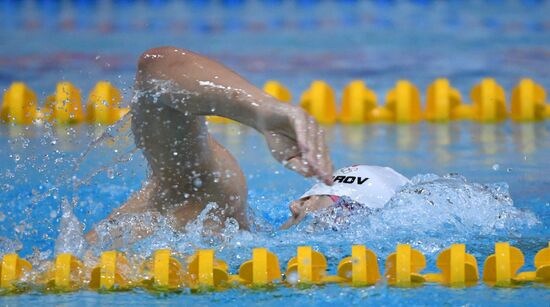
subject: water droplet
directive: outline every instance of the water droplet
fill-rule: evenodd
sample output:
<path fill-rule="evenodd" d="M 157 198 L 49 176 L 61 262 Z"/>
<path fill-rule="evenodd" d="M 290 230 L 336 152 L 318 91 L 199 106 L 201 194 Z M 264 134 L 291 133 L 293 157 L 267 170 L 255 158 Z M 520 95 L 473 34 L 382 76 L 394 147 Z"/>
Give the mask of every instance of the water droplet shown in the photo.
<path fill-rule="evenodd" d="M 199 178 L 195 178 L 193 181 L 193 183 L 194 187 L 199 188 L 202 186 L 202 180 Z"/>
<path fill-rule="evenodd" d="M 107 177 L 110 179 L 114 179 L 115 175 L 115 173 L 114 169 L 110 168 L 108 169 L 107 170 Z"/>
<path fill-rule="evenodd" d="M 500 165 L 498 164 L 494 164 L 492 167 L 492 168 L 494 171 L 498 171 L 500 169 Z"/>

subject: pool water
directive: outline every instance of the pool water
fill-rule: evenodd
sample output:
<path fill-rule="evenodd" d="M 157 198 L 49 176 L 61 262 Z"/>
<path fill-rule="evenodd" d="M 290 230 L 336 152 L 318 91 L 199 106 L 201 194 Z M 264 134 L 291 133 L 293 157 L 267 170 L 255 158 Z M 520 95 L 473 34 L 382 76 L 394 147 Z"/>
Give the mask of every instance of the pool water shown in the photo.
<path fill-rule="evenodd" d="M 232 5 L 210 1 L 185 4 L 176 1 L 142 2 L 20 2 L 4 1 L 0 15 L 4 24 L 0 31 L 0 88 L 7 88 L 12 81 L 23 80 L 44 100 L 58 81 L 69 80 L 82 89 L 84 97 L 98 80 L 108 80 L 121 89 L 129 103 L 136 60 L 141 51 L 156 45 L 175 45 L 201 52 L 225 63 L 259 86 L 269 79 L 277 79 L 292 90 L 295 102 L 311 81 L 323 78 L 339 93 L 348 81 L 362 79 L 377 92 L 380 105 L 387 90 L 399 79 L 408 78 L 423 90 L 438 76 L 448 77 L 467 99 L 470 88 L 485 76 L 494 77 L 509 92 L 521 77 L 530 77 L 550 90 L 550 21 L 544 13 L 550 9 L 549 1 L 498 2 L 494 1 L 441 2 L 421 1 L 393 2 L 266 2 L 246 1 Z M 126 248 L 127 252 L 147 256 L 155 249 L 168 247 L 189 254 L 199 247 L 216 248 L 217 256 L 227 261 L 233 274 L 250 255 L 253 247 L 267 247 L 278 255 L 283 269 L 299 245 L 309 244 L 327 256 L 330 273 L 334 273 L 339 260 L 350 254 L 352 244 L 365 244 L 377 254 L 381 265 L 398 243 L 409 243 L 427 256 L 427 272 L 434 272 L 436 255 L 453 243 L 465 243 L 481 267 L 497 241 L 507 241 L 524 251 L 526 263 L 522 270 L 533 270 L 533 256 L 550 241 L 550 160 L 550 121 L 537 123 L 484 125 L 468 122 L 442 124 L 333 126 L 325 128 L 336 168 L 359 163 L 390 166 L 414 181 L 394 198 L 385 209 L 370 216 L 355 216 L 345 225 L 335 225 L 310 218 L 298 226 L 282 232 L 276 230 L 289 215 L 287 204 L 314 183 L 285 169 L 271 157 L 260 134 L 241 125 L 209 125 L 214 136 L 234 154 L 246 174 L 254 232 L 241 232 L 229 225 L 221 236 L 199 236 L 200 225 L 195 225 L 188 234 L 178 234 L 163 228 L 153 237 Z M 68 200 L 78 220 L 88 230 L 129 197 L 146 176 L 146 164 L 140 152 L 135 150 L 127 118 L 113 127 L 54 127 L 47 125 L 35 127 L 0 126 L 0 145 L 0 253 L 15 251 L 38 264 L 63 251 L 83 253 L 78 243 L 80 229 L 61 226 L 63 198 Z M 0 298 L 4 305 L 39 303 L 73 305 L 205 303 L 265 305 L 296 304 L 358 304 L 364 302 L 387 305 L 468 304 L 547 304 L 550 299 L 548 288 L 537 284 L 513 289 L 492 289 L 482 283 L 468 289 L 451 289 L 433 284 L 414 289 L 394 289 L 384 284 L 359 289 L 330 285 L 301 290 L 282 286 L 268 292 L 239 289 L 203 294 L 153 294 L 137 289 L 126 293 L 100 294 L 88 291 L 59 295 L 44 295 L 37 292 Z"/>

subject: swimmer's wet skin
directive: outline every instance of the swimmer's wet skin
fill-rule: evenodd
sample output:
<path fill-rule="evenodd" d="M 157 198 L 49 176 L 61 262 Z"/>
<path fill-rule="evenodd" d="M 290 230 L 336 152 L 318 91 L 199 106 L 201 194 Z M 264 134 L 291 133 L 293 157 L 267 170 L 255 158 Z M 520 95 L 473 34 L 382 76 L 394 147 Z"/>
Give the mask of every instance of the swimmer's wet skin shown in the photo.
<path fill-rule="evenodd" d="M 110 222 L 111 232 L 128 233 L 129 229 L 116 229 L 116 220 L 130 214 L 151 213 L 169 218 L 179 230 L 195 219 L 208 203 L 216 203 L 214 214 L 220 219 L 205 221 L 209 228 L 220 229 L 227 218 L 234 218 L 242 229 L 247 229 L 246 202 L 247 193 L 245 178 L 235 158 L 208 133 L 204 116 L 213 115 L 225 117 L 252 127 L 264 136 L 274 158 L 289 168 L 307 177 L 314 176 L 328 185 L 332 184 L 332 165 L 325 142 L 324 133 L 313 118 L 300 108 L 280 102 L 221 64 L 188 50 L 172 47 L 159 47 L 147 51 L 140 57 L 137 70 L 134 96 L 131 107 L 132 129 L 137 147 L 142 149 L 151 171 L 141 190 L 132 195 L 126 203 L 111 213 L 102 223 Z M 89 242 L 98 241 L 98 234 L 93 230 L 85 236 Z M 145 230 L 136 232 L 134 241 L 151 234 Z"/>

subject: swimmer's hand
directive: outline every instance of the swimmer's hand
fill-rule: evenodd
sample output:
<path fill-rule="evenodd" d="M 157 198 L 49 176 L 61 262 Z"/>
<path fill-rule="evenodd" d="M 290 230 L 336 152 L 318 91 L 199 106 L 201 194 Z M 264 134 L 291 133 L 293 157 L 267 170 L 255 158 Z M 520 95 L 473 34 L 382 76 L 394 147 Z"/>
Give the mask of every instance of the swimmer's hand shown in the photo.
<path fill-rule="evenodd" d="M 266 140 L 272 154 L 276 159 L 288 168 L 293 170 L 306 177 L 314 176 L 328 185 L 332 185 L 332 177 L 333 169 L 327 146 L 325 140 L 325 134 L 323 130 L 312 117 L 307 114 L 304 110 L 298 107 L 286 104 L 278 103 L 277 112 L 272 112 L 263 118 L 263 126 L 261 130 Z"/>

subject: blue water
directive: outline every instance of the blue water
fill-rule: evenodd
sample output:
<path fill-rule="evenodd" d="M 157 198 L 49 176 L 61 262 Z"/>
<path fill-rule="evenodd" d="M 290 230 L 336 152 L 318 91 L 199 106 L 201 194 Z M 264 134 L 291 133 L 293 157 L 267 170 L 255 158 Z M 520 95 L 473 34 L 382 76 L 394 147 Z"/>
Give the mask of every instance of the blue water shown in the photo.
<path fill-rule="evenodd" d="M 550 90 L 550 25 L 548 1 L 510 1 L 503 5 L 496 1 L 438 2 L 427 1 L 347 3 L 288 2 L 265 4 L 248 0 L 228 7 L 216 2 L 182 4 L 175 1 L 119 2 L 25 2 L 3 1 L 1 10 L 0 87 L 5 88 L 18 79 L 27 82 L 43 100 L 60 80 L 70 80 L 82 89 L 84 98 L 97 81 L 107 79 L 122 89 L 129 102 L 137 55 L 149 47 L 169 44 L 189 48 L 220 60 L 259 86 L 268 79 L 277 79 L 290 88 L 295 100 L 313 79 L 325 79 L 338 91 L 352 79 L 362 79 L 377 92 L 380 105 L 386 92 L 397 79 L 408 78 L 423 89 L 436 77 L 447 76 L 467 100 L 469 89 L 484 76 L 493 76 L 509 91 L 520 78 L 529 76 Z M 339 126 L 327 127 L 332 159 L 337 167 L 360 163 L 388 165 L 414 180 L 415 185 L 400 193 L 381 214 L 355 219 L 337 232 L 311 219 L 283 233 L 275 230 L 289 216 L 287 205 L 313 183 L 283 168 L 272 159 L 260 135 L 243 126 L 211 126 L 212 133 L 236 156 L 247 177 L 250 204 L 256 226 L 254 233 L 244 233 L 227 228 L 222 239 L 172 233 L 164 229 L 152 238 L 127 248 L 128 252 L 148 256 L 155 248 L 168 247 L 189 254 L 197 247 L 215 247 L 218 256 L 228 262 L 233 273 L 250 255 L 253 247 L 267 247 L 278 255 L 283 269 L 299 244 L 310 244 L 327 256 L 331 274 L 339 260 L 350 254 L 351 244 L 363 243 L 377 253 L 381 265 L 398 243 L 409 243 L 427 255 L 429 272 L 435 271 L 436 254 L 452 243 L 466 243 L 468 251 L 476 256 L 480 267 L 496 241 L 509 241 L 525 253 L 526 270 L 533 268 L 533 255 L 550 241 L 550 160 L 550 121 L 540 123 L 483 125 L 466 122 L 444 124 Z M 89 146 L 105 129 L 82 126 L 59 128 L 44 126 L 28 128 L 1 126 L 0 136 L 0 252 L 15 251 L 39 264 L 53 257 L 58 234 L 62 199 L 75 200 L 74 213 L 88 230 L 139 187 L 146 174 L 146 165 L 139 151 L 134 153 L 133 141 L 123 123 L 110 129 L 114 139 Z M 0 298 L 3 304 L 113 304 L 230 303 L 277 305 L 283 303 L 338 304 L 367 303 L 391 305 L 446 303 L 473 305 L 547 303 L 550 298 L 548 288 L 534 285 L 513 289 L 492 289 L 481 283 L 475 287 L 459 290 L 430 285 L 417 289 L 395 289 L 382 285 L 357 290 L 333 285 L 304 290 L 282 287 L 266 292 L 240 289 L 208 294 L 172 294 L 161 297 L 141 291 L 103 295 L 87 291 L 63 295 L 37 295 L 33 293 Z M 469 194 L 470 201 L 459 198 Z"/>

